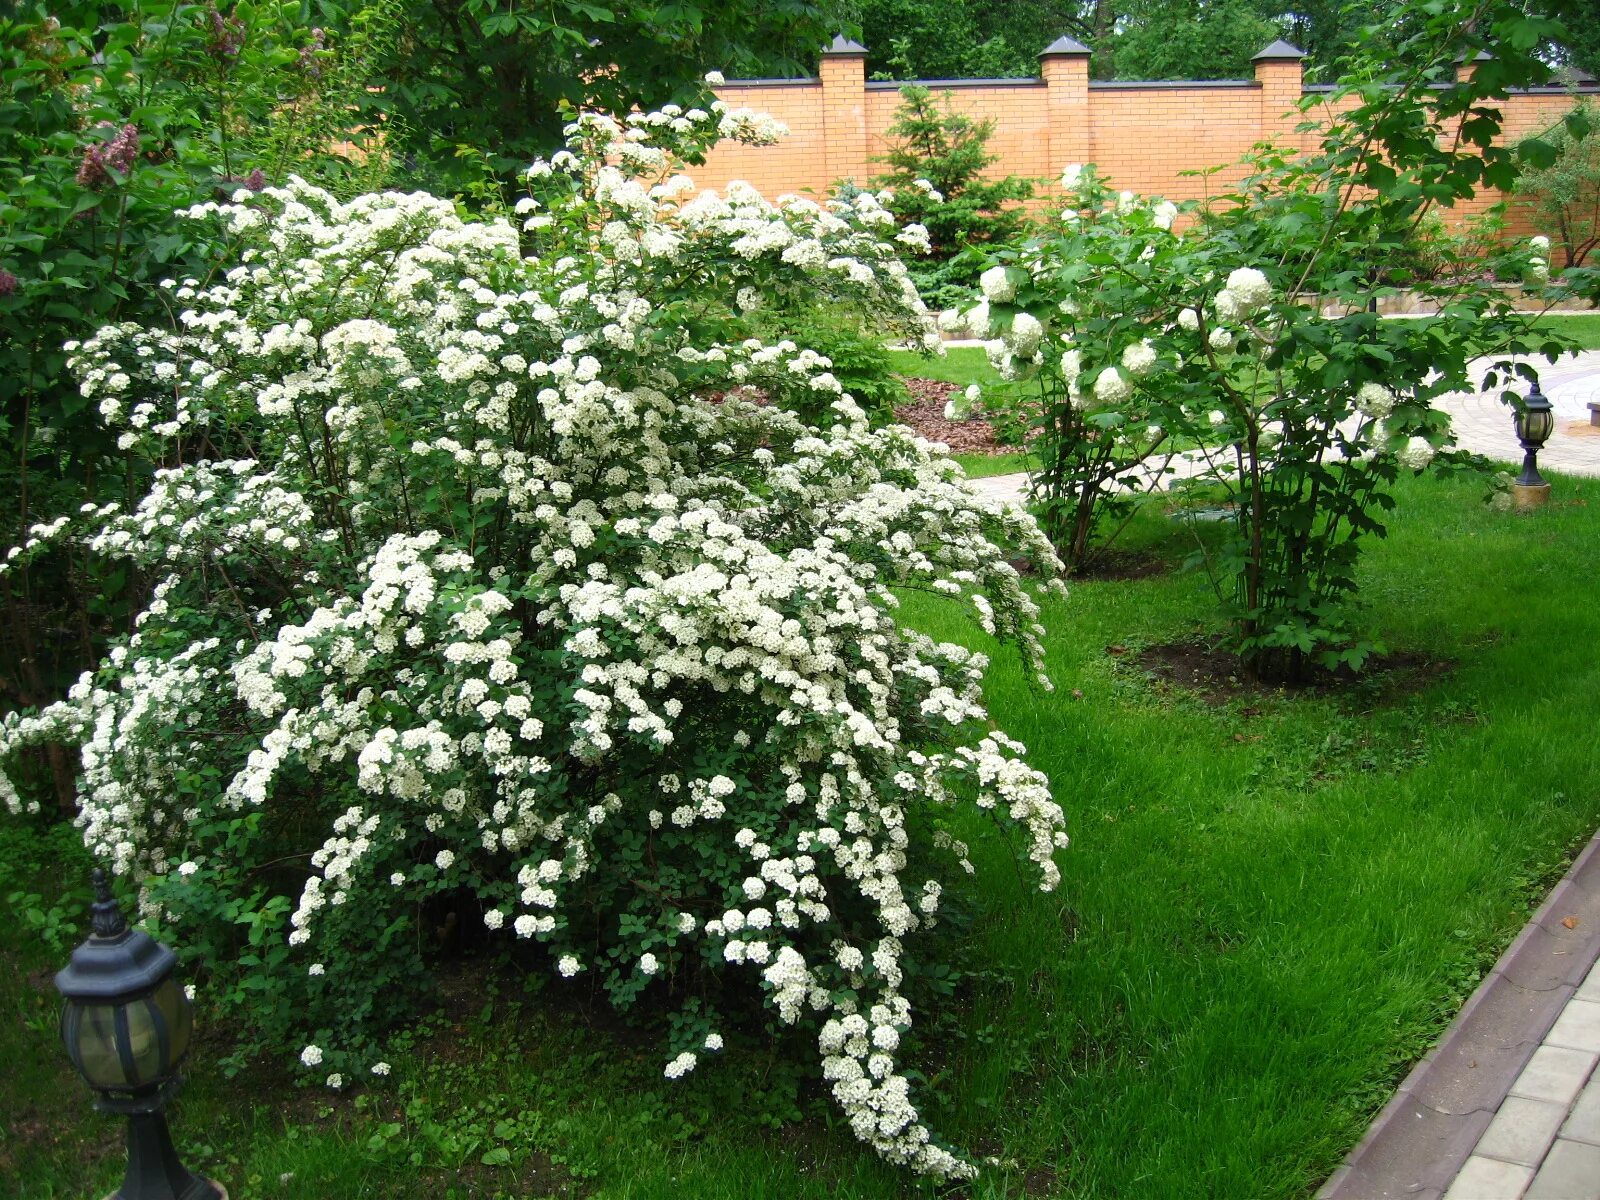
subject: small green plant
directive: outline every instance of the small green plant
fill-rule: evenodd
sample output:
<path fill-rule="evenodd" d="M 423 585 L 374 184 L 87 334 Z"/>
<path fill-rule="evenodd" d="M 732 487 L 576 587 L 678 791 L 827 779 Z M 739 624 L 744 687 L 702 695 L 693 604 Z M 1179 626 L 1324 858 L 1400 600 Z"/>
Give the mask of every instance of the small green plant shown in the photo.
<path fill-rule="evenodd" d="M 1517 182 L 1517 195 L 1533 210 L 1540 225 L 1556 234 L 1555 243 L 1562 255 L 1563 268 L 1581 267 L 1600 241 L 1600 136 L 1594 131 L 1596 116 L 1593 104 L 1585 98 L 1542 138 L 1555 150 L 1555 158 L 1546 166 L 1527 171 Z"/>
<path fill-rule="evenodd" d="M 831 312 L 820 307 L 811 307 L 782 315 L 773 333 L 788 337 L 830 359 L 832 374 L 875 424 L 881 425 L 892 419 L 895 409 L 907 401 L 907 389 L 895 374 L 892 361 L 881 334 L 865 329 L 860 320 L 847 313 Z M 775 392 L 773 399 L 793 411 L 809 424 L 830 425 L 837 418 L 827 402 L 812 389 L 802 386 L 786 386 Z"/>
<path fill-rule="evenodd" d="M 1031 182 L 1011 175 L 995 181 L 982 174 L 997 158 L 986 149 L 995 121 L 974 119 L 957 110 L 948 91 L 939 101 L 927 88 L 913 85 L 901 89 L 902 102 L 886 134 L 892 140 L 889 152 L 877 160 L 892 168 L 873 182 L 892 192 L 886 203 L 901 221 L 918 224 L 928 230 L 930 247 L 927 264 L 916 265 L 913 272 L 926 302 L 935 307 L 946 305 L 973 280 L 977 258 L 963 257 L 967 251 L 1005 241 L 1023 229 L 1028 218 L 1022 204 L 1034 194 Z"/>

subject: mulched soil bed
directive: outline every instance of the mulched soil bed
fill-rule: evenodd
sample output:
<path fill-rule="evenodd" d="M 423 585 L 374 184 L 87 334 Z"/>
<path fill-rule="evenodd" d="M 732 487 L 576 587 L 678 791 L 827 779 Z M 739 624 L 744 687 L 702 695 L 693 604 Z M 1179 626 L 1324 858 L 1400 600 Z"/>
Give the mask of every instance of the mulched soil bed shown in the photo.
<path fill-rule="evenodd" d="M 1453 663 L 1416 652 L 1400 651 L 1370 659 L 1363 671 L 1314 669 L 1307 680 L 1292 683 L 1263 681 L 1247 676 L 1238 658 L 1220 647 L 1217 638 L 1184 640 L 1134 650 L 1120 645 L 1107 646 L 1107 655 L 1122 659 L 1162 685 L 1192 693 L 1211 704 L 1222 705 L 1239 699 L 1285 695 L 1337 695 L 1365 689 L 1376 691 L 1378 699 L 1390 699 L 1419 691 L 1453 669 Z"/>
<path fill-rule="evenodd" d="M 898 422 L 911 428 L 925 439 L 946 444 L 952 452 L 997 454 L 1015 451 L 1015 447 L 1005 446 L 999 442 L 991 425 L 986 421 L 976 418 L 958 422 L 944 419 L 944 408 L 947 401 L 963 389 L 959 385 L 944 381 L 913 377 L 902 380 L 911 396 L 911 401 L 896 408 L 895 415 Z"/>
<path fill-rule="evenodd" d="M 1126 581 L 1152 578 L 1170 573 L 1173 568 L 1171 563 L 1153 554 L 1113 549 L 1099 552 L 1071 573 L 1071 579 L 1101 581 Z"/>

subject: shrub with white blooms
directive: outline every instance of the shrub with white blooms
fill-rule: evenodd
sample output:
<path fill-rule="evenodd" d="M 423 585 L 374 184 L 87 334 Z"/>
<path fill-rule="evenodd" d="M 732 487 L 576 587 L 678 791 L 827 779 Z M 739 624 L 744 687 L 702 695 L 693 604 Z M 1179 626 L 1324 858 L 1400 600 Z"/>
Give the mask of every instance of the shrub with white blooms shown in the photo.
<path fill-rule="evenodd" d="M 889 1160 L 940 1177 L 972 1173 L 921 1122 L 895 1051 L 912 1021 L 901 964 L 938 915 L 943 871 L 972 871 L 966 839 L 986 825 L 1021 840 L 1045 890 L 1057 884 L 1063 813 L 1017 743 L 989 725 L 980 693 L 984 656 L 906 629 L 895 610 L 905 588 L 949 596 L 1041 672 L 1038 610 L 1007 557 L 1024 552 L 1053 580 L 1059 564 L 1028 515 L 982 499 L 948 458 L 901 427 L 872 431 L 823 358 L 798 345 L 739 337 L 739 294 L 834 296 L 916 329 L 926 320 L 896 253 L 920 234 L 898 230 L 875 199 L 766 201 L 747 186 L 697 193 L 673 171 L 675 139 L 720 123 L 725 134 L 768 136 L 758 121 L 718 109 L 674 120 L 585 118 L 569 129 L 569 150 L 535 167 L 522 230 L 505 220 L 471 222 L 429 195 L 371 194 L 344 204 L 299 180 L 187 214 L 226 227 L 241 245 L 239 264 L 212 283 L 175 282 L 176 331 L 119 324 L 73 350 L 83 391 L 129 448 L 160 464 L 143 497 L 36 533 L 27 549 L 70 536 L 145 573 L 150 590 L 133 632 L 59 704 L 3 723 L 0 756 L 48 739 L 81 746 L 82 833 L 95 854 L 139 885 L 143 912 L 216 972 L 201 989 L 241 1007 L 269 1044 L 329 1081 L 388 1073 L 375 1036 L 414 999 L 424 922 L 448 910 L 471 912 L 489 936 L 539 943 L 551 974 L 598 981 L 619 1007 L 684 993 L 710 975 L 751 981 L 784 1023 L 813 1026 L 825 1076 L 855 1133 Z M 708 1016 L 678 1023 L 663 1069 L 676 1078 L 724 1040 Z M 756 398 L 798 386 L 830 397 L 837 423 L 823 432 Z M 22 803 L 0 775 L 0 801 Z"/>
<path fill-rule="evenodd" d="M 1555 356 L 1567 344 L 1484 280 L 1482 262 L 1421 278 L 1422 229 L 1436 209 L 1468 202 L 1486 186 L 1509 189 L 1522 166 L 1554 151 L 1536 139 L 1505 139 L 1495 101 L 1509 87 L 1548 77 L 1548 66 L 1526 50 L 1544 36 L 1542 20 L 1502 0 L 1445 0 L 1408 7 L 1405 44 L 1355 55 L 1334 92 L 1304 97 L 1306 141 L 1295 151 L 1262 145 L 1246 158 L 1236 187 L 1184 208 L 1116 190 L 1090 166 L 1071 165 L 1062 175 L 1067 203 L 1058 220 L 998 247 L 969 306 L 946 319 L 985 339 L 998 371 L 1035 385 L 1010 392 L 1036 429 L 1033 492 L 1049 530 L 1074 566 L 1092 553 L 1102 515 L 1127 506 L 1129 492 L 1172 464 L 1159 450 L 1169 439 L 1181 443 L 1211 516 L 1221 496 L 1227 521 L 1192 522 L 1195 565 L 1205 571 L 1229 621 L 1227 640 L 1253 674 L 1272 680 L 1301 680 L 1317 670 L 1359 670 L 1383 645 L 1363 623 L 1357 566 L 1366 540 L 1382 536 L 1401 471 L 1480 471 L 1488 464 L 1451 447 L 1450 420 L 1436 398 L 1483 385 L 1514 406 L 1535 373 L 1526 355 Z M 1548 300 L 1546 256 L 1532 243 L 1500 262 Z M 1427 312 L 1405 320 L 1382 319 L 1383 300 L 1403 294 L 1426 301 Z M 1442 91 L 1436 81 L 1475 56 L 1495 67 Z M 1593 288 L 1574 277 L 1565 294 Z"/>

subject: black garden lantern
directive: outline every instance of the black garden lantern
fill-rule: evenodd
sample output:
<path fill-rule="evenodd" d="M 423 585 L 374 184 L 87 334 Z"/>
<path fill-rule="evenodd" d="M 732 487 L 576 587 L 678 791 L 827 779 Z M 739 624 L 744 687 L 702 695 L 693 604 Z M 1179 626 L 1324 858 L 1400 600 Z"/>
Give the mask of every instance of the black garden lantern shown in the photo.
<path fill-rule="evenodd" d="M 66 1001 L 60 1025 L 63 1044 L 75 1068 L 98 1094 L 96 1109 L 128 1116 L 128 1167 L 122 1187 L 106 1200 L 226 1200 L 226 1191 L 188 1171 L 177 1157 L 166 1122 L 165 1105 L 183 1081 L 178 1071 L 189 1049 L 192 1021 L 190 1001 L 173 976 L 176 954 L 140 931 L 130 928 L 112 896 L 105 871 L 95 869 L 92 935 L 73 952 L 68 966 L 55 976 L 55 985 Z"/>
<path fill-rule="evenodd" d="M 1529 392 L 1515 416 L 1515 428 L 1517 436 L 1526 454 L 1522 471 L 1516 482 L 1519 487 L 1548 489 L 1548 484 L 1539 473 L 1537 467 L 1537 456 L 1555 428 L 1552 403 L 1543 395 L 1536 378 Z"/>

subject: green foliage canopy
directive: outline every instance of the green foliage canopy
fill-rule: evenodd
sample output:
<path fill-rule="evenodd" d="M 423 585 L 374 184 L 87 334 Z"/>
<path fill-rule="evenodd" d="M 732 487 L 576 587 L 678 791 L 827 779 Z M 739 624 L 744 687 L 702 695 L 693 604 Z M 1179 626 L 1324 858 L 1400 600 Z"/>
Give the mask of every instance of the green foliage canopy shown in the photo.
<path fill-rule="evenodd" d="M 537 5 L 500 4 L 493 0 L 426 0 L 406 8 L 403 30 L 376 66 L 369 108 L 388 123 L 393 138 L 423 182 L 437 189 L 461 190 L 464 180 L 482 175 L 477 163 L 502 176 L 560 145 L 562 127 L 580 108 L 619 113 L 699 98 L 704 74 L 715 69 L 728 76 L 809 75 L 815 71 L 818 53 L 839 28 L 832 4 L 810 0 L 726 0 L 717 4 L 672 0 L 625 5 L 597 0 L 557 0 Z M 360 6 L 328 2 L 328 22 L 345 23 Z"/>

